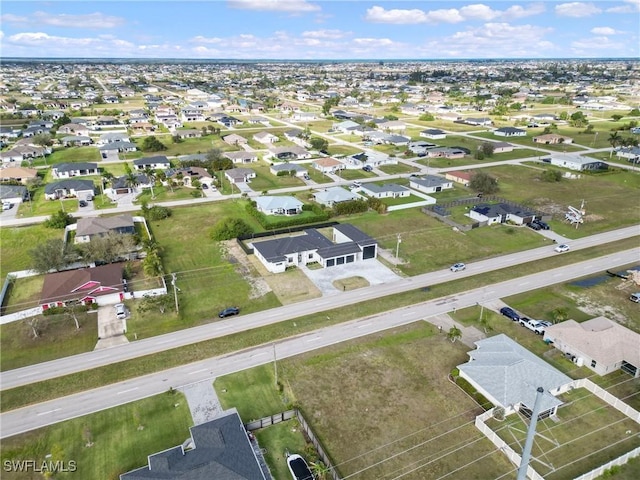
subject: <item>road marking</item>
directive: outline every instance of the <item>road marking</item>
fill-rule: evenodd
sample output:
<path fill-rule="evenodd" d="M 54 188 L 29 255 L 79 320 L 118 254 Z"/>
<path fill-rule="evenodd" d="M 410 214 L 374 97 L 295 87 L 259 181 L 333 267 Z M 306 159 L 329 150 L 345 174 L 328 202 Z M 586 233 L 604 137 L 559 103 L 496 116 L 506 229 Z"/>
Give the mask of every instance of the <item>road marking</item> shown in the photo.
<path fill-rule="evenodd" d="M 45 415 L 48 414 L 56 412 L 61 410 L 61 408 L 57 408 L 49 411 L 38 413 L 37 412 L 37 416 Z"/>
<path fill-rule="evenodd" d="M 159 345 L 168 343 L 172 341 L 171 339 L 167 339 L 160 341 L 156 342 L 156 345 Z"/>
<path fill-rule="evenodd" d="M 561 273 L 557 273 L 552 275 L 554 276 L 552 277 L 558 277 L 564 275 Z"/>
<path fill-rule="evenodd" d="M 361 329 L 359 328 L 364 328 L 369 326 L 373 323 L 370 322 L 368 323 L 359 325 L 355 328 Z"/>
<path fill-rule="evenodd" d="M 189 375 L 200 373 L 209 370 L 206 368 L 198 370 L 192 372 L 186 373 Z"/>
<path fill-rule="evenodd" d="M 136 387 L 126 390 L 118 392 L 117 391 L 117 395 L 123 394 L 126 393 L 137 390 L 138 388 L 139 387 Z"/>
<path fill-rule="evenodd" d="M 38 374 L 41 372 L 37 371 L 35 372 L 27 373 L 19 376 L 16 378 L 22 378 Z"/>
<path fill-rule="evenodd" d="M 519 283 L 519 286 L 522 286 L 530 284 L 530 282 L 526 281 L 528 282 L 525 282 Z"/>
<path fill-rule="evenodd" d="M 414 312 L 408 312 L 403 314 L 402 313 L 402 317 L 406 317 L 409 316 L 414 315 Z"/>
<path fill-rule="evenodd" d="M 315 337 L 313 338 L 305 339 L 305 342 L 309 343 L 312 342 L 321 340 L 321 337 Z"/>

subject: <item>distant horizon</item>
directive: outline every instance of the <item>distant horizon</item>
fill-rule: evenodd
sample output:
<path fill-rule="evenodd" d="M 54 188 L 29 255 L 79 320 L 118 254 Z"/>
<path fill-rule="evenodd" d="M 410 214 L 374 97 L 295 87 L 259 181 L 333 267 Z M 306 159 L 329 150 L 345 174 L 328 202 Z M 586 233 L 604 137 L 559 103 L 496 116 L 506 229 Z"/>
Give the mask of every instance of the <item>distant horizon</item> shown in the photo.
<path fill-rule="evenodd" d="M 382 61 L 399 60 L 443 61 L 450 60 L 524 60 L 640 58 L 640 32 L 638 26 L 640 0 L 546 0 L 542 1 L 492 0 L 484 3 L 480 0 L 259 0 L 166 1 L 156 0 L 105 1 L 99 0 L 89 2 L 74 0 L 53 2 L 2 0 L 0 51 L 8 58 L 130 59 L 154 61 L 161 59 L 214 60 Z"/>

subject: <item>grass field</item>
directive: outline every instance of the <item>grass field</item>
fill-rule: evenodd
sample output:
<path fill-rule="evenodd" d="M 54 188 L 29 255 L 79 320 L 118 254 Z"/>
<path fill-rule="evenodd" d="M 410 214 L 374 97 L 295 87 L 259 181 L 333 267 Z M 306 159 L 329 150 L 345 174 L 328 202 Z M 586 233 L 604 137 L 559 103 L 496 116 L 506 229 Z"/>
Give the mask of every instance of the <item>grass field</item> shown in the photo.
<path fill-rule="evenodd" d="M 50 239 L 58 238 L 62 238 L 63 234 L 63 230 L 46 228 L 43 224 L 12 228 L 0 228 L 0 243 L 1 247 L 0 258 L 0 278 L 4 279 L 9 272 L 29 269 L 31 258 L 29 254 L 30 247 L 26 247 L 27 245 L 34 246 L 45 242 Z M 60 202 L 55 202 L 58 206 Z"/>
<path fill-rule="evenodd" d="M 46 427 L 2 440 L 1 456 L 3 464 L 8 460 L 35 460 L 39 465 L 51 453 L 50 461 L 62 460 L 67 466 L 72 459 L 78 467 L 76 471 L 57 474 L 55 479 L 94 479 L 117 480 L 120 474 L 147 464 L 148 455 L 182 444 L 188 436 L 192 421 L 186 400 L 181 393 L 170 394 L 166 393 Z M 23 480 L 41 478 L 32 472 L 8 472 L 4 470 L 1 478 L 8 480 Z"/>

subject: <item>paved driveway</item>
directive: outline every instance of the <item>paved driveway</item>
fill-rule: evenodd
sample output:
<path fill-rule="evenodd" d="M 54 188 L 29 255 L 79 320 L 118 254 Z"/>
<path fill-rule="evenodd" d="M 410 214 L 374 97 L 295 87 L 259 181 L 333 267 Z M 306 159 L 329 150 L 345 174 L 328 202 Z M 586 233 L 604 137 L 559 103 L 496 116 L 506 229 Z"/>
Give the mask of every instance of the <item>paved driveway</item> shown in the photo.
<path fill-rule="evenodd" d="M 321 291 L 324 296 L 336 294 L 342 292 L 331 284 L 336 280 L 358 276 L 365 278 L 372 286 L 399 280 L 401 277 L 380 262 L 374 259 L 370 259 L 363 261 L 357 262 L 320 269 L 316 269 L 312 270 L 306 267 L 301 267 L 304 272 Z"/>

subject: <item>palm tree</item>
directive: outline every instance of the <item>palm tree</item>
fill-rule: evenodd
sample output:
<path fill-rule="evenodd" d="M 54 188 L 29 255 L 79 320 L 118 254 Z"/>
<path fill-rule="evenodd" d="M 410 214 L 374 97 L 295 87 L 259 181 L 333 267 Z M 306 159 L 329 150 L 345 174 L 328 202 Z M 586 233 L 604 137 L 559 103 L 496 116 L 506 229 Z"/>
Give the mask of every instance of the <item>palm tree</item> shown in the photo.
<path fill-rule="evenodd" d="M 114 176 L 112 173 L 107 171 L 103 171 L 101 175 L 100 183 L 101 187 L 102 199 L 102 204 L 104 204 L 104 193 L 105 183 L 113 182 Z"/>
<path fill-rule="evenodd" d="M 462 333 L 458 327 L 454 326 L 453 327 L 452 326 L 447 334 L 447 338 L 453 343 L 458 339 L 462 337 Z"/>
<path fill-rule="evenodd" d="M 127 172 L 125 182 L 127 186 L 128 187 L 134 192 L 139 183 L 138 178 L 136 174 L 132 172 Z"/>
<path fill-rule="evenodd" d="M 156 181 L 156 174 L 155 170 L 149 167 L 146 167 L 144 171 L 144 172 L 147 177 L 148 178 L 151 190 L 151 200 L 155 199 L 155 195 L 154 192 L 153 187 Z"/>
<path fill-rule="evenodd" d="M 320 480 L 324 480 L 328 478 L 331 469 L 321 461 L 319 460 L 316 462 L 311 462 L 311 471 L 315 479 Z"/>
<path fill-rule="evenodd" d="M 612 133 L 611 133 L 608 139 L 608 140 L 612 147 L 612 149 L 610 153 L 610 159 L 616 146 L 618 146 L 621 140 L 618 132 L 616 131 Z"/>

